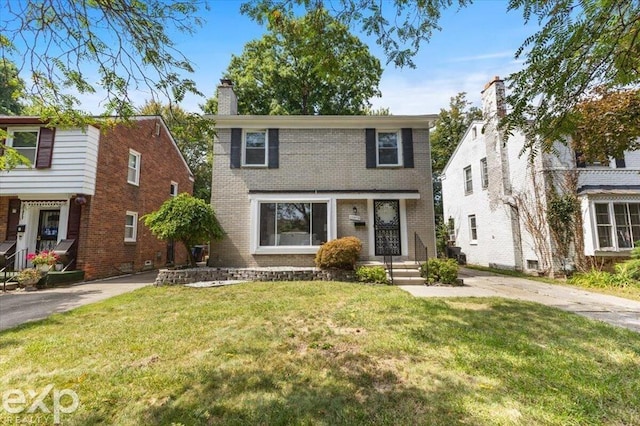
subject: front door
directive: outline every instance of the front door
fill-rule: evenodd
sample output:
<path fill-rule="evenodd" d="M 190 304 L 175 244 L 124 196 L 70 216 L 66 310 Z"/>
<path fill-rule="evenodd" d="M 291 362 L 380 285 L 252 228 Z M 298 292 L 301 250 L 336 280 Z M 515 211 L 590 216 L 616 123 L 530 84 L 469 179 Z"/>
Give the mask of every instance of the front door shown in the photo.
<path fill-rule="evenodd" d="M 374 219 L 375 253 L 376 256 L 388 255 L 401 256 L 400 216 L 399 200 L 374 200 Z"/>
<path fill-rule="evenodd" d="M 39 214 L 38 230 L 36 248 L 36 252 L 52 250 L 57 245 L 58 237 L 58 232 L 60 216 L 60 210 L 41 210 Z"/>

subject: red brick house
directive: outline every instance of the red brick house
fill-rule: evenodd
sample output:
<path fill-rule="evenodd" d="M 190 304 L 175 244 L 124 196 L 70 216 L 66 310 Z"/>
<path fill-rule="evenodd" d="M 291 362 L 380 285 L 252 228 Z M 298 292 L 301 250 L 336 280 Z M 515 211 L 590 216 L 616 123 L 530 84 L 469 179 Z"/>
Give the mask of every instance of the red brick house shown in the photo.
<path fill-rule="evenodd" d="M 9 171 L 0 171 L 0 242 L 15 242 L 16 265 L 24 265 L 27 253 L 53 249 L 61 240 L 73 240 L 74 261 L 70 268 L 84 271 L 86 280 L 162 267 L 169 262 L 184 263 L 188 256 L 180 245 L 173 246 L 155 238 L 140 220 L 143 215 L 157 209 L 168 198 L 183 192 L 193 193 L 193 176 L 161 116 L 136 116 L 131 123 L 122 123 L 107 127 L 88 126 L 84 129 L 47 128 L 37 117 L 22 117 L 0 116 L 0 128 L 7 130 L 7 138 L 3 143 L 13 147 L 32 161 L 32 167 L 20 166 Z"/>

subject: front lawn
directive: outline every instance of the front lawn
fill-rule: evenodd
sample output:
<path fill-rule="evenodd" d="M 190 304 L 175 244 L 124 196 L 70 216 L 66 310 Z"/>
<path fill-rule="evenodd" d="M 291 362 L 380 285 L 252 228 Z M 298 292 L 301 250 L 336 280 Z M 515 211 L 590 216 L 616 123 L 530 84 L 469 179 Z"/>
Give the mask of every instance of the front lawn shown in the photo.
<path fill-rule="evenodd" d="M 181 287 L 147 288 L 0 333 L 0 390 L 19 389 L 40 391 L 51 383 L 56 390 L 72 389 L 81 402 L 74 413 L 61 415 L 63 424 L 171 425 L 337 424 L 529 425 L 640 424 L 640 334 L 536 304 L 499 299 L 417 299 L 395 287 L 339 283 L 297 282 L 293 283 L 251 283 L 221 288 L 195 289 Z M 0 406 L 0 424 L 52 420 L 52 414 L 9 414 Z M 51 407 L 51 393 L 43 402 Z"/>

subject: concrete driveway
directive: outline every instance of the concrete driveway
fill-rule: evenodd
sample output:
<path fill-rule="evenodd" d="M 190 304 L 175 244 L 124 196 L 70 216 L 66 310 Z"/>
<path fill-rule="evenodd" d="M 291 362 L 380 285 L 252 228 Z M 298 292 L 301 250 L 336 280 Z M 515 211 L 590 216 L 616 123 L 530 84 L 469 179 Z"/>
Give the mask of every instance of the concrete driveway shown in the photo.
<path fill-rule="evenodd" d="M 591 292 L 576 287 L 548 284 L 531 280 L 499 275 L 481 271 L 461 268 L 460 275 L 465 285 L 461 287 L 405 286 L 399 287 L 418 297 L 501 297 L 535 302 L 606 322 L 610 324 L 623 327 L 640 332 L 640 302 L 618 297 Z"/>
<path fill-rule="evenodd" d="M 67 311 L 77 307 L 102 300 L 146 286 L 153 284 L 157 275 L 157 270 L 144 273 L 88 282 L 81 283 L 65 287 L 59 287 L 31 292 L 15 291 L 0 294 L 0 331 L 28 322 L 45 318 L 54 313 Z"/>

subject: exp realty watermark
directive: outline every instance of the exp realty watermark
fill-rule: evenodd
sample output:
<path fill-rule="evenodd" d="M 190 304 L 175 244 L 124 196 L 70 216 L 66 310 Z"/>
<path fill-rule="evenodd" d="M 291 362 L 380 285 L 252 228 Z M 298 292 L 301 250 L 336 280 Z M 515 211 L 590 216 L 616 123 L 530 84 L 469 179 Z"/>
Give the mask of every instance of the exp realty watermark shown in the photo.
<path fill-rule="evenodd" d="M 2 393 L 2 410 L 10 414 L 49 414 L 53 413 L 53 424 L 59 424 L 61 415 L 75 412 L 79 406 L 80 400 L 76 392 L 70 389 L 55 389 L 53 384 L 49 384 L 40 391 L 29 389 L 25 390 L 19 389 L 11 389 L 7 390 Z"/>

